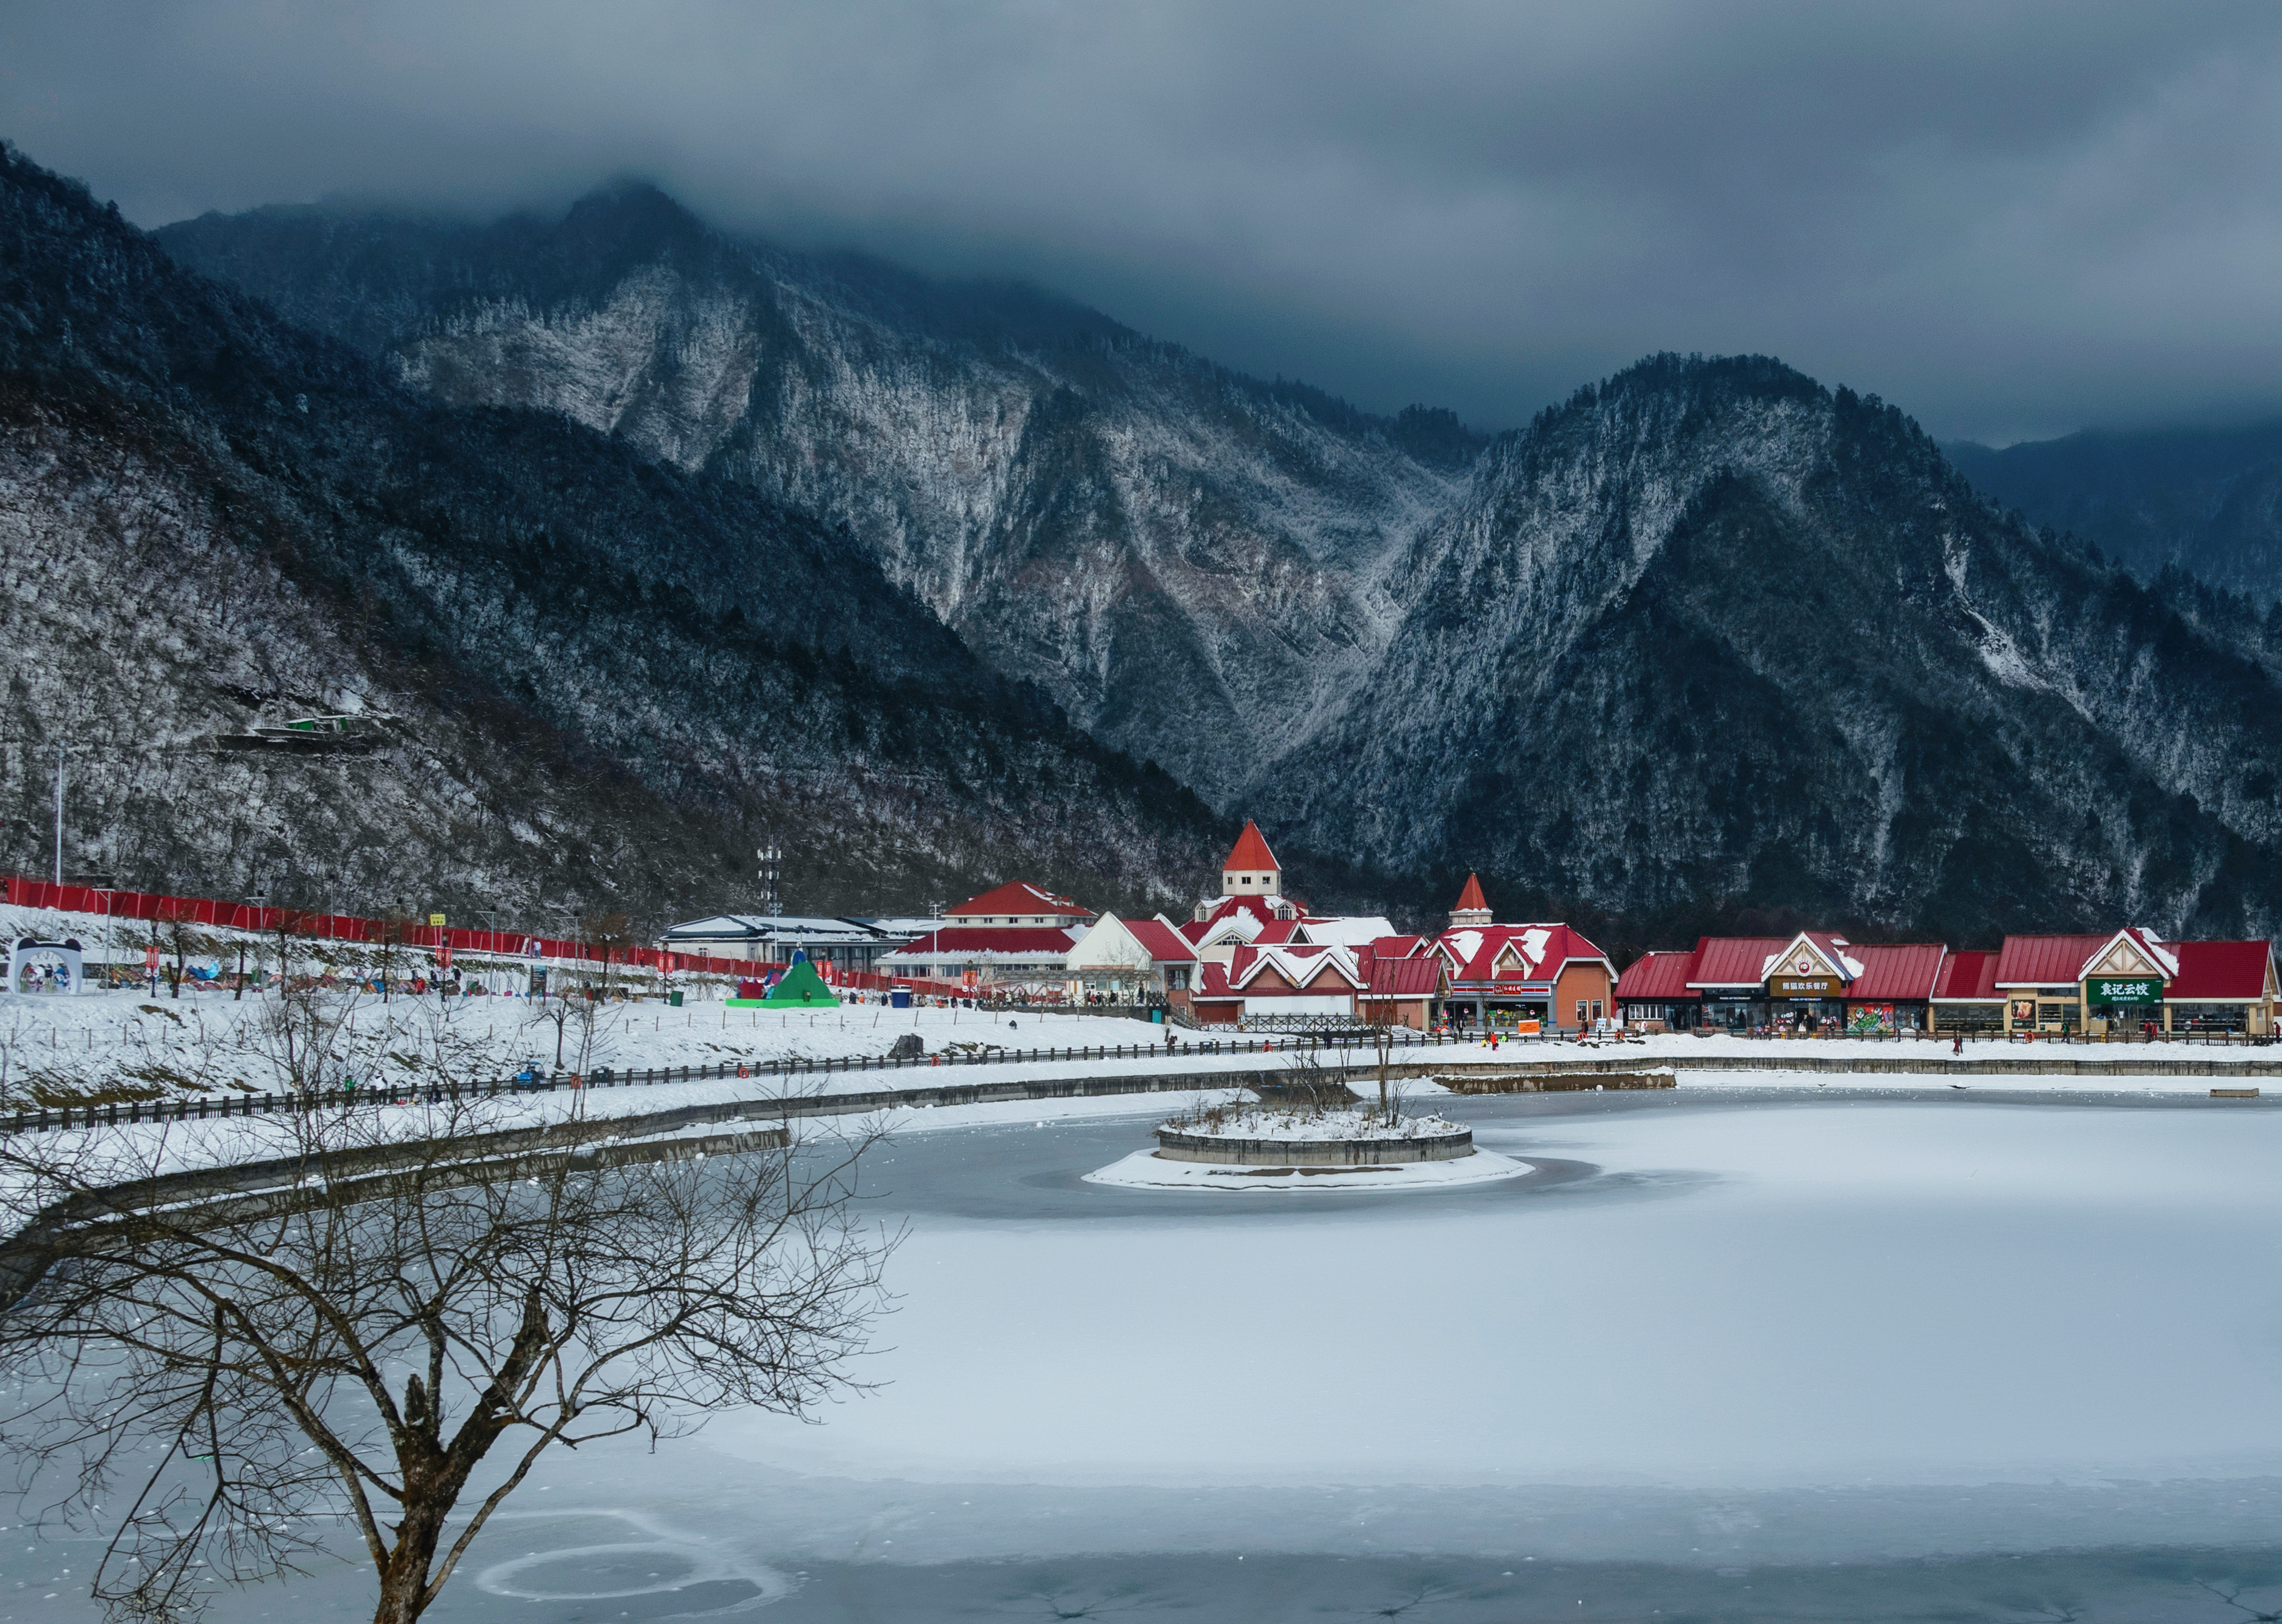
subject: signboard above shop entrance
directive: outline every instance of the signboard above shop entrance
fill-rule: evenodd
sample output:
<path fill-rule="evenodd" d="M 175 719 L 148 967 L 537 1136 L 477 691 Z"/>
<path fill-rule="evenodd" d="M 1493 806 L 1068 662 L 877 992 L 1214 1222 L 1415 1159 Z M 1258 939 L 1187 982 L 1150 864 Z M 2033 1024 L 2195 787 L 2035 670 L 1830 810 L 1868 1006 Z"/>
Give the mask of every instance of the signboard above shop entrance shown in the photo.
<path fill-rule="evenodd" d="M 2162 1001 L 2165 983 L 2153 976 L 2131 978 L 2097 975 L 2087 980 L 2085 985 L 2088 1003 L 2097 1007 L 2122 1005 L 2157 1004 Z"/>
<path fill-rule="evenodd" d="M 1767 983 L 1769 996 L 1781 998 L 1835 998 L 1841 994 L 1844 983 L 1831 975 L 1803 976 L 1778 974 Z"/>

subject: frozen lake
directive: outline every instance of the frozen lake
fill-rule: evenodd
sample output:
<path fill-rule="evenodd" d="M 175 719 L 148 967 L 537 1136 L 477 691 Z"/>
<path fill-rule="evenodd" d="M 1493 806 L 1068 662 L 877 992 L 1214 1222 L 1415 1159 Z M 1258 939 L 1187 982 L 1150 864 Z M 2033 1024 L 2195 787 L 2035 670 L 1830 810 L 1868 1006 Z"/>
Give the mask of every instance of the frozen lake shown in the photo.
<path fill-rule="evenodd" d="M 808 1425 L 738 1414 L 656 1454 L 593 1449 L 544 1466 L 431 1617 L 558 1620 L 661 1618 L 732 1606 L 790 1620 L 1090 1617 L 1164 1610 L 1206 1620 L 1364 1613 L 1432 1619 L 1600 1618 L 2242 1618 L 2206 1584 L 2264 1610 L 2282 1605 L 2282 1109 L 2264 1102 L 1753 1094 L 1730 1086 L 1649 1094 L 1437 1100 L 1488 1148 L 1534 1162 L 1533 1177 L 1434 1194 L 1288 1196 L 1114 1191 L 1078 1180 L 1145 1141 L 1146 1115 L 1039 1120 L 1040 1106 L 993 1107 L 997 1122 L 904 1133 L 876 1167 L 880 1213 L 912 1221 L 890 1276 L 904 1299 L 865 1376 L 889 1385 Z M 88 1618 L 72 1546 L 20 1539 L 0 1564 L 0 1616 Z M 351 1568 L 217 1599 L 215 1620 L 369 1617 L 369 1580 Z"/>

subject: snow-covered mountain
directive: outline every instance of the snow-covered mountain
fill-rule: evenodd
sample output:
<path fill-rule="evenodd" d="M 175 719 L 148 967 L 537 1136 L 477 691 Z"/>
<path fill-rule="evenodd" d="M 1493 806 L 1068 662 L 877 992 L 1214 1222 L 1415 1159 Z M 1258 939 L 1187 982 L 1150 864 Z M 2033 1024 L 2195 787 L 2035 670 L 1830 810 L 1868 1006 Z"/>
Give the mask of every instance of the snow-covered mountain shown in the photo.
<path fill-rule="evenodd" d="M 187 221 L 159 234 L 181 261 L 264 298 L 288 316 L 355 344 L 411 385 L 447 401 L 555 410 L 687 473 L 713 472 L 850 532 L 890 579 L 911 589 L 1003 672 L 1043 685 L 1079 725 L 1223 801 L 1235 796 L 1376 659 L 1400 614 L 1378 578 L 1417 528 L 1455 501 L 1478 442 L 1447 412 L 1374 419 L 1304 386 L 1261 385 L 1145 338 L 1093 312 L 1021 285 L 935 284 L 871 260 L 805 257 L 715 234 L 654 189 L 631 184 L 593 195 L 555 221 L 517 216 L 486 226 L 289 208 Z"/>
<path fill-rule="evenodd" d="M 540 925 L 605 904 L 648 916 L 755 902 L 751 851 L 769 839 L 786 846 L 790 906 L 904 913 L 1013 869 L 1106 903 L 1175 903 L 1217 854 L 1222 831 L 1193 795 L 1074 729 L 1037 691 L 996 673 L 841 534 L 737 483 L 696 476 L 554 414 L 447 405 L 401 388 L 356 353 L 184 268 L 80 188 L 0 150 L 0 547 L 10 564 L 0 618 L 11 677 L 0 724 L 0 806 L 9 866 L 44 870 L 55 747 L 72 752 L 66 866 L 113 872 L 122 883 L 361 908 L 497 906 Z M 218 750 L 216 736 L 312 710 L 361 712 L 377 745 L 369 755 L 312 757 Z"/>
<path fill-rule="evenodd" d="M 1269 811 L 1330 851 L 1422 866 L 1480 865 L 1555 898 L 1616 899 L 1635 913 L 1679 917 L 1713 897 L 1968 937 L 2050 921 L 2143 919 L 2216 931 L 2278 922 L 2270 855 L 2282 851 L 2282 747 L 2269 722 L 2281 696 L 2272 650 L 2193 626 L 2120 572 L 2036 532 L 1980 500 L 1897 408 L 1822 387 L 1772 361 L 1661 358 L 1626 371 L 1490 448 L 1467 501 L 1424 532 L 1387 579 L 1406 618 L 1356 702 L 1288 763 Z"/>
<path fill-rule="evenodd" d="M 1052 297 L 1014 287 L 935 284 L 867 261 L 800 257 L 711 232 L 653 190 L 621 187 L 553 218 L 481 226 L 298 209 L 198 220 L 163 234 L 171 253 L 354 345 L 406 385 L 461 408 L 537 408 L 605 435 L 695 488 L 738 487 L 850 539 L 848 556 L 916 594 L 1001 672 L 1036 680 L 1106 740 L 1168 765 L 1225 811 L 1252 810 L 1344 883 L 1424 900 L 1471 866 L 1490 879 L 1502 908 L 1623 913 L 1642 935 L 1673 934 L 1743 903 L 1953 936 L 2138 920 L 2175 931 L 2282 926 L 2277 654 L 2259 624 L 2181 608 L 1983 501 L 1898 411 L 1762 360 L 1651 359 L 1483 447 L 1444 413 L 1375 419 L 1306 389 L 1241 379 Z"/>
<path fill-rule="evenodd" d="M 1947 456 L 1985 493 L 2020 510 L 2031 521 L 2092 543 L 2145 581 L 2169 571 L 2250 599 L 2269 613 L 2282 601 L 2282 422 L 2235 427 L 2084 431 L 2053 440 L 2016 443 L 2000 450 L 1967 441 L 1944 447 Z"/>

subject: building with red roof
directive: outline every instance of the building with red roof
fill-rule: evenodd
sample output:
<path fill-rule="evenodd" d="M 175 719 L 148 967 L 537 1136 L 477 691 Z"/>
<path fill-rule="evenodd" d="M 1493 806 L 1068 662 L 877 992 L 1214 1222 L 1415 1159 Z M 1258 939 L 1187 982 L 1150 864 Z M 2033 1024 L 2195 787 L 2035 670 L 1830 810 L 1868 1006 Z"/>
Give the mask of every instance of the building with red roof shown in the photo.
<path fill-rule="evenodd" d="M 1240 835 L 1222 866 L 1222 890 L 1224 895 L 1276 895 L 1281 892 L 1280 866 L 1254 822 L 1247 819 Z"/>
<path fill-rule="evenodd" d="M 2178 1030 L 2270 1036 L 2276 1029 L 2276 986 L 2271 941 L 2168 942 L 2145 928 L 2124 928 L 2107 936 L 2007 936 L 1992 980 L 2003 997 L 2006 1030 L 2125 1035 Z"/>
<path fill-rule="evenodd" d="M 1079 1003 L 1095 1001 L 1189 1008 L 1199 960 L 1197 952 L 1176 927 L 1160 914 L 1146 920 L 1104 914 L 1071 945 L 1064 960 L 1069 1000 Z"/>
<path fill-rule="evenodd" d="M 1368 952 L 1337 946 L 1303 945 L 1259 948 L 1239 944 L 1226 960 L 1203 960 L 1191 1006 L 1200 1022 L 1237 1026 L 1246 1022 L 1263 1026 L 1360 1019 L 1359 998 L 1369 988 L 1376 958 Z"/>
<path fill-rule="evenodd" d="M 988 928 L 1004 926 L 1083 927 L 1097 916 L 1094 912 L 1072 900 L 1026 882 L 1006 883 L 972 898 L 944 913 L 947 924 Z"/>
<path fill-rule="evenodd" d="M 1696 949 L 1654 951 L 1642 953 L 1619 975 L 1615 996 L 1620 1006 L 1620 1017 L 1628 1024 L 1656 1030 L 1688 1030 L 1700 1024 L 1702 993 L 1691 983 L 1698 957 Z"/>
<path fill-rule="evenodd" d="M 1694 950 L 1646 953 L 1619 977 L 1618 995 L 1627 1020 L 1741 1030 L 1843 1021 L 1848 1030 L 2136 1034 L 2161 1030 L 2272 1035 L 2282 995 L 2270 941 L 2167 943 L 2146 929 L 2125 928 L 2110 934 L 2009 935 L 1999 950 L 1952 950 L 1937 944 L 1861 944 L 1828 932 L 1804 930 L 1790 939 L 1701 937 Z"/>
<path fill-rule="evenodd" d="M 1192 919 L 1177 929 L 1201 956 L 1225 963 L 1238 945 L 1275 946 L 1336 944 L 1357 949 L 1393 930 L 1391 921 L 1380 916 L 1318 916 L 1309 913 L 1303 901 L 1284 892 L 1279 866 L 1254 823 L 1249 821 L 1222 866 L 1220 893 L 1197 903 Z"/>
<path fill-rule="evenodd" d="M 889 976 L 959 983 L 980 991 L 1005 992 L 1019 988 L 1028 991 L 1060 993 L 1066 977 L 1066 956 L 1080 933 L 1070 928 L 946 925 L 901 945 L 879 962 Z"/>
<path fill-rule="evenodd" d="M 1565 923 L 1495 924 L 1478 877 L 1471 875 L 1450 914 L 1451 925 L 1420 949 L 1443 960 L 1448 983 L 1445 1008 L 1460 1018 L 1486 1023 L 1497 1014 L 1555 1028 L 1585 1026 L 1613 1013 L 1614 967 L 1601 949 Z"/>
<path fill-rule="evenodd" d="M 1811 929 L 1783 937 L 1701 937 L 1693 950 L 1659 951 L 1642 955 L 1619 978 L 1618 993 L 1628 1022 L 1660 1022 L 1675 1029 L 1702 1025 L 1735 1030 L 1776 1027 L 1818 1029 L 1839 1024 L 1860 1031 L 1925 1029 L 1947 951 L 1941 944 L 1859 944 L 1835 932 Z"/>
<path fill-rule="evenodd" d="M 1372 952 L 1369 960 L 1370 975 L 1362 1005 L 1362 1018 L 1368 1024 L 1399 1025 L 1422 1031 L 1427 1030 L 1448 993 L 1447 962 L 1438 954 L 1381 958 Z"/>
<path fill-rule="evenodd" d="M 908 940 L 880 960 L 880 967 L 891 976 L 945 982 L 1001 993 L 1015 990 L 1059 996 L 1065 982 L 1065 956 L 1096 916 L 1091 909 L 1028 882 L 1006 882 L 947 910 L 937 928 Z"/>
<path fill-rule="evenodd" d="M 1986 1031 L 2003 1030 L 2006 998 L 1996 987 L 1995 977 L 2001 952 L 1995 950 L 1961 950 L 1946 953 L 1930 1004 L 1930 1030 L 1937 1031 Z"/>
<path fill-rule="evenodd" d="M 2181 942 L 2172 944 L 2178 968 L 2165 991 L 2165 1009 L 2170 1030 L 2193 1032 L 2232 1031 L 2266 1036 L 2274 1030 L 2277 1001 L 2282 995 L 2271 940 Z"/>

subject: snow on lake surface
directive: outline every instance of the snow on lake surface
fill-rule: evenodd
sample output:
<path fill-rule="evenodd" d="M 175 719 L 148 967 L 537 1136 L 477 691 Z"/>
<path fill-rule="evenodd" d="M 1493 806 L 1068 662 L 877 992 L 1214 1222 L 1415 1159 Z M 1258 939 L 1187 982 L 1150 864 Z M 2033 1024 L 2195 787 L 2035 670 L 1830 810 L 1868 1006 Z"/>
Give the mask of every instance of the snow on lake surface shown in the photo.
<path fill-rule="evenodd" d="M 437 1610 L 440 1620 L 656 1618 L 772 1595 L 772 1618 L 916 1620 L 969 1613 L 1035 1618 L 1145 1603 L 1203 1620 L 1308 1617 L 1427 1597 L 1434 1619 L 1686 1617 L 2012 1618 L 2128 1594 L 2133 1619 L 2228 1616 L 2198 1581 L 2216 1579 L 2282 1606 L 2282 1109 L 2157 1094 L 2110 1102 L 1755 1093 L 1726 1083 L 1652 1093 L 1437 1100 L 1486 1149 L 1533 1162 L 1534 1176 L 1450 1193 L 1261 1203 L 1088 1186 L 1081 1176 L 1146 1144 L 1161 1101 L 1085 1100 L 917 1112 L 873 1168 L 879 1216 L 912 1224 L 889 1278 L 903 1301 L 863 1374 L 881 1390 L 827 1408 L 818 1425 L 736 1412 L 652 1455 L 609 1445 L 547 1462 Z M 370 1580 L 350 1567 L 218 1599 L 214 1619 L 369 1617 Z M 71 1595 L 63 1546 L 0 1558 L 0 1579 Z"/>
<path fill-rule="evenodd" d="M 1725 1109 L 1664 1107 L 1552 1116 L 1470 1110 L 1481 1147 L 1592 1167 L 1589 1177 L 1323 1211 L 1207 1207 L 1088 1213 L 1089 1194 L 1040 1189 L 1032 1222 L 962 1215 L 954 1179 L 905 1174 L 920 1227 L 896 1266 L 906 1299 L 881 1371 L 894 1385 L 814 1428 L 734 1418 L 710 1434 L 714 1449 L 832 1474 L 1095 1483 L 1628 1481 L 1707 1484 L 2164 1475 L 2282 1471 L 2282 1114 L 2218 1105 L 2160 1109 L 1818 1102 Z M 1401 1426 L 1355 1429 L 1314 1401 L 1191 1407 L 1199 1383 L 1265 1384 L 1330 1356 L 1341 1372 L 1383 1371 L 1432 1383 L 1439 1403 L 1403 1405 Z M 1087 1170 L 1106 1131 L 1069 1131 L 1071 1172 Z"/>

